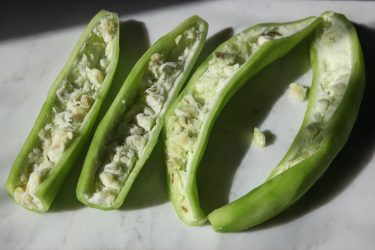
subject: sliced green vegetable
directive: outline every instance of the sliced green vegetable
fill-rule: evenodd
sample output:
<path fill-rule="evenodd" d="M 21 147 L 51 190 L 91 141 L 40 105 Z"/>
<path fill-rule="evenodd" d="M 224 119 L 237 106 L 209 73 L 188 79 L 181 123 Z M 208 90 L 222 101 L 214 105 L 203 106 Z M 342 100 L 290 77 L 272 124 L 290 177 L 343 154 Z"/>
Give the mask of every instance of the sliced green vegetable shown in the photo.
<path fill-rule="evenodd" d="M 264 183 L 237 200 L 213 211 L 208 218 L 215 230 L 222 231 L 237 231 L 246 229 L 259 224 L 277 215 L 299 199 L 319 178 L 325 171 L 346 142 L 357 116 L 363 94 L 365 82 L 363 57 L 359 41 L 354 27 L 343 15 L 327 12 L 322 15 L 324 22 L 317 32 L 311 48 L 311 59 L 313 70 L 313 81 L 308 106 L 303 123 L 296 137 L 286 155 Z"/>
<path fill-rule="evenodd" d="M 14 163 L 6 184 L 7 191 L 12 199 L 20 205 L 30 210 L 41 212 L 47 211 L 54 199 L 56 194 L 82 148 L 93 126 L 104 99 L 109 89 L 118 59 L 119 47 L 119 23 L 117 14 L 102 10 L 92 19 L 78 41 L 63 69 L 51 87 L 46 100 L 32 130 Z"/>
<path fill-rule="evenodd" d="M 196 176 L 198 165 L 205 150 L 209 134 L 216 119 L 223 107 L 235 92 L 247 81 L 267 65 L 284 55 L 315 29 L 320 22 L 320 18 L 311 17 L 301 20 L 288 23 L 278 23 L 260 24 L 247 29 L 220 45 L 203 63 L 194 74 L 186 87 L 173 104 L 166 117 L 164 134 L 165 138 L 165 159 L 167 167 L 169 194 L 177 213 L 182 221 L 189 225 L 200 225 L 206 221 L 206 216 L 200 207 L 197 189 Z"/>
<path fill-rule="evenodd" d="M 192 16 L 156 42 L 142 57 L 133 68 L 112 105 L 100 124 L 95 134 L 84 164 L 76 191 L 78 199 L 87 206 L 106 210 L 121 207 L 135 179 L 154 148 L 163 125 L 163 120 L 167 109 L 178 94 L 190 72 L 204 44 L 207 34 L 208 24 L 197 16 Z"/>

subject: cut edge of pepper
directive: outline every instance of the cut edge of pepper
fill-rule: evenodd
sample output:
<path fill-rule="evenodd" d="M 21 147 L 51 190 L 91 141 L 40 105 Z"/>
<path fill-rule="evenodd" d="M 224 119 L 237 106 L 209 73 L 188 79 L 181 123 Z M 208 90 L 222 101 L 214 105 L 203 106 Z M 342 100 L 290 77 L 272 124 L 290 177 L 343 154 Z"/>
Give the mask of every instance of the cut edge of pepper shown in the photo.
<path fill-rule="evenodd" d="M 70 71 L 73 63 L 85 42 L 97 24 L 104 16 L 109 15 L 113 16 L 119 26 L 118 17 L 116 13 L 105 10 L 100 10 L 90 21 L 84 29 L 75 45 L 62 69 L 50 87 L 47 96 L 32 128 L 12 166 L 5 186 L 9 197 L 17 204 L 30 211 L 42 213 L 48 211 L 60 187 L 62 182 L 61 178 L 64 179 L 70 170 L 71 166 L 66 169 L 68 164 L 73 165 L 69 162 L 69 158 L 77 155 L 77 149 L 87 137 L 89 131 L 82 133 L 83 128 L 90 130 L 94 124 L 94 120 L 90 121 L 84 120 L 79 129 L 75 139 L 64 152 L 60 159 L 43 181 L 38 187 L 34 194 L 35 198 L 41 203 L 41 208 L 29 208 L 17 202 L 14 196 L 14 191 L 18 185 L 21 174 L 24 170 L 28 155 L 35 145 L 40 131 L 44 126 L 46 117 L 48 117 L 56 98 L 56 92 L 67 73 Z M 118 45 L 115 44 L 112 48 L 113 50 L 113 59 L 108 66 L 108 74 L 110 76 L 105 78 L 102 84 L 104 87 L 99 92 L 98 102 L 93 105 L 88 115 L 96 117 L 104 98 L 109 89 L 112 79 L 115 66 L 113 65 L 117 63 L 118 51 Z M 112 41 L 118 41 L 119 27 L 118 27 L 115 35 Z M 55 183 L 57 183 L 53 188 L 49 187 Z M 57 178 L 56 174 L 64 175 Z"/>

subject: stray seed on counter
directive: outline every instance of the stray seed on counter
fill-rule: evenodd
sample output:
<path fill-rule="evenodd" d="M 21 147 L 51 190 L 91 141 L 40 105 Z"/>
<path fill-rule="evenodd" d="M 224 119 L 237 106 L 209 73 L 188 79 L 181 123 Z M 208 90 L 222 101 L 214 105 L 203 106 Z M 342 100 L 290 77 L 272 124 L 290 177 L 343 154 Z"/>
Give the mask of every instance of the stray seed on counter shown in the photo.
<path fill-rule="evenodd" d="M 255 126 L 253 133 L 253 140 L 252 140 L 255 145 L 259 147 L 265 147 L 266 145 L 266 137 L 265 133 L 260 130 L 256 127 Z"/>
<path fill-rule="evenodd" d="M 302 85 L 297 83 L 293 83 L 289 84 L 289 94 L 292 99 L 299 101 L 305 101 L 307 98 L 308 87 Z"/>

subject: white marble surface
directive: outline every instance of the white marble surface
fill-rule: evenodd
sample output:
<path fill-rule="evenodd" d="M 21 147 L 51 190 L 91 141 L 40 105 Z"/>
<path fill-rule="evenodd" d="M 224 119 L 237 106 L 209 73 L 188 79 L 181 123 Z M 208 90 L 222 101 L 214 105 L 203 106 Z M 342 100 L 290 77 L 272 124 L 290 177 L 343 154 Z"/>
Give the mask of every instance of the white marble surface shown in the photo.
<path fill-rule="evenodd" d="M 78 24 L 55 30 L 51 29 L 44 32 L 0 39 L 0 164 L 0 249 L 375 249 L 375 182 L 374 137 L 372 117 L 374 104 L 373 70 L 368 71 L 367 93 L 358 122 L 348 144 L 326 174 L 300 202 L 285 213 L 270 222 L 246 232 L 222 234 L 214 232 L 209 225 L 198 227 L 187 227 L 179 221 L 167 199 L 159 156 L 160 152 L 156 151 L 133 187 L 122 210 L 105 212 L 84 207 L 75 200 L 74 192 L 76 175 L 79 171 L 80 164 L 76 163 L 76 169 L 65 183 L 49 213 L 36 214 L 16 206 L 7 196 L 4 186 L 10 167 L 33 124 L 45 98 L 48 89 L 64 63 L 85 24 Z M 295 52 L 269 67 L 241 90 L 226 107 L 215 128 L 202 164 L 199 179 L 201 198 L 206 209 L 210 210 L 243 194 L 260 183 L 281 158 L 290 144 L 302 119 L 306 104 L 291 101 L 285 92 L 286 84 L 296 80 L 309 86 L 312 73 L 305 67 L 308 62 L 308 49 L 302 45 Z M 344 13 L 355 22 L 369 28 L 360 28 L 367 62 L 373 63 L 375 34 L 375 2 L 281 2 L 250 3 L 245 1 L 227 2 L 216 1 L 172 6 L 121 15 L 124 21 L 132 19 L 142 22 L 151 42 L 188 16 L 198 14 L 210 23 L 210 36 L 230 26 L 235 32 L 259 22 L 286 21 L 320 13 L 325 10 L 333 10 Z M 250 146 L 250 132 L 254 125 L 270 130 L 277 135 L 272 146 L 262 149 Z M 142 24 L 129 22 L 124 26 L 134 30 L 127 37 L 136 47 L 130 52 L 143 51 L 139 46 L 147 42 L 138 39 L 145 35 L 141 30 Z M 73 4 L 66 8 L 65 13 L 49 22 L 63 22 L 79 14 L 80 9 Z M 215 37 L 224 37 L 230 31 L 226 30 Z M 254 82 L 261 86 L 256 90 L 253 86 Z"/>

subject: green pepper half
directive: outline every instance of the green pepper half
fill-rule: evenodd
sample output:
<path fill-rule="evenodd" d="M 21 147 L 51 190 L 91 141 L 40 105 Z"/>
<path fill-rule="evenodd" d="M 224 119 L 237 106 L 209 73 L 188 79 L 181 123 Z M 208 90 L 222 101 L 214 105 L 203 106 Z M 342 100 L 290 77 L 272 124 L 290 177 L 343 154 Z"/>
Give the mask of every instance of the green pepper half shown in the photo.
<path fill-rule="evenodd" d="M 365 85 L 364 63 L 360 44 L 354 27 L 343 15 L 330 12 L 326 12 L 322 16 L 324 21 L 322 26 L 318 28 L 311 49 L 311 59 L 313 71 L 313 79 L 308 106 L 303 123 L 299 131 L 287 153 L 265 182 L 242 197 L 210 213 L 208 219 L 216 231 L 237 231 L 246 229 L 259 224 L 280 213 L 299 199 L 319 178 L 325 171 L 346 142 L 357 117 Z"/>
<path fill-rule="evenodd" d="M 119 50 L 119 22 L 117 14 L 102 10 L 92 19 L 78 41 L 67 62 L 50 89 L 47 98 L 31 132 L 14 163 L 6 184 L 7 191 L 14 201 L 27 209 L 39 212 L 44 212 L 48 210 L 63 181 L 69 172 L 88 137 L 97 117 L 111 84 L 118 58 Z"/>
<path fill-rule="evenodd" d="M 197 189 L 196 178 L 197 169 L 206 147 L 210 132 L 218 115 L 233 94 L 248 80 L 266 66 L 284 55 L 315 29 L 321 21 L 320 18 L 310 17 L 298 21 L 287 23 L 272 23 L 255 25 L 234 36 L 222 44 L 204 61 L 191 78 L 187 86 L 173 104 L 166 117 L 164 134 L 165 140 L 165 160 L 167 167 L 167 178 L 169 189 L 169 195 L 181 220 L 189 225 L 202 225 L 206 220 L 206 216 L 200 207 Z"/>
<path fill-rule="evenodd" d="M 78 199 L 87 206 L 106 210 L 121 207 L 135 179 L 154 148 L 163 125 L 163 121 L 166 111 L 179 92 L 190 72 L 204 44 L 207 34 L 208 24 L 197 16 L 192 16 L 156 42 L 142 57 L 134 67 L 125 81 L 119 93 L 97 129 L 85 160 L 76 191 Z"/>

